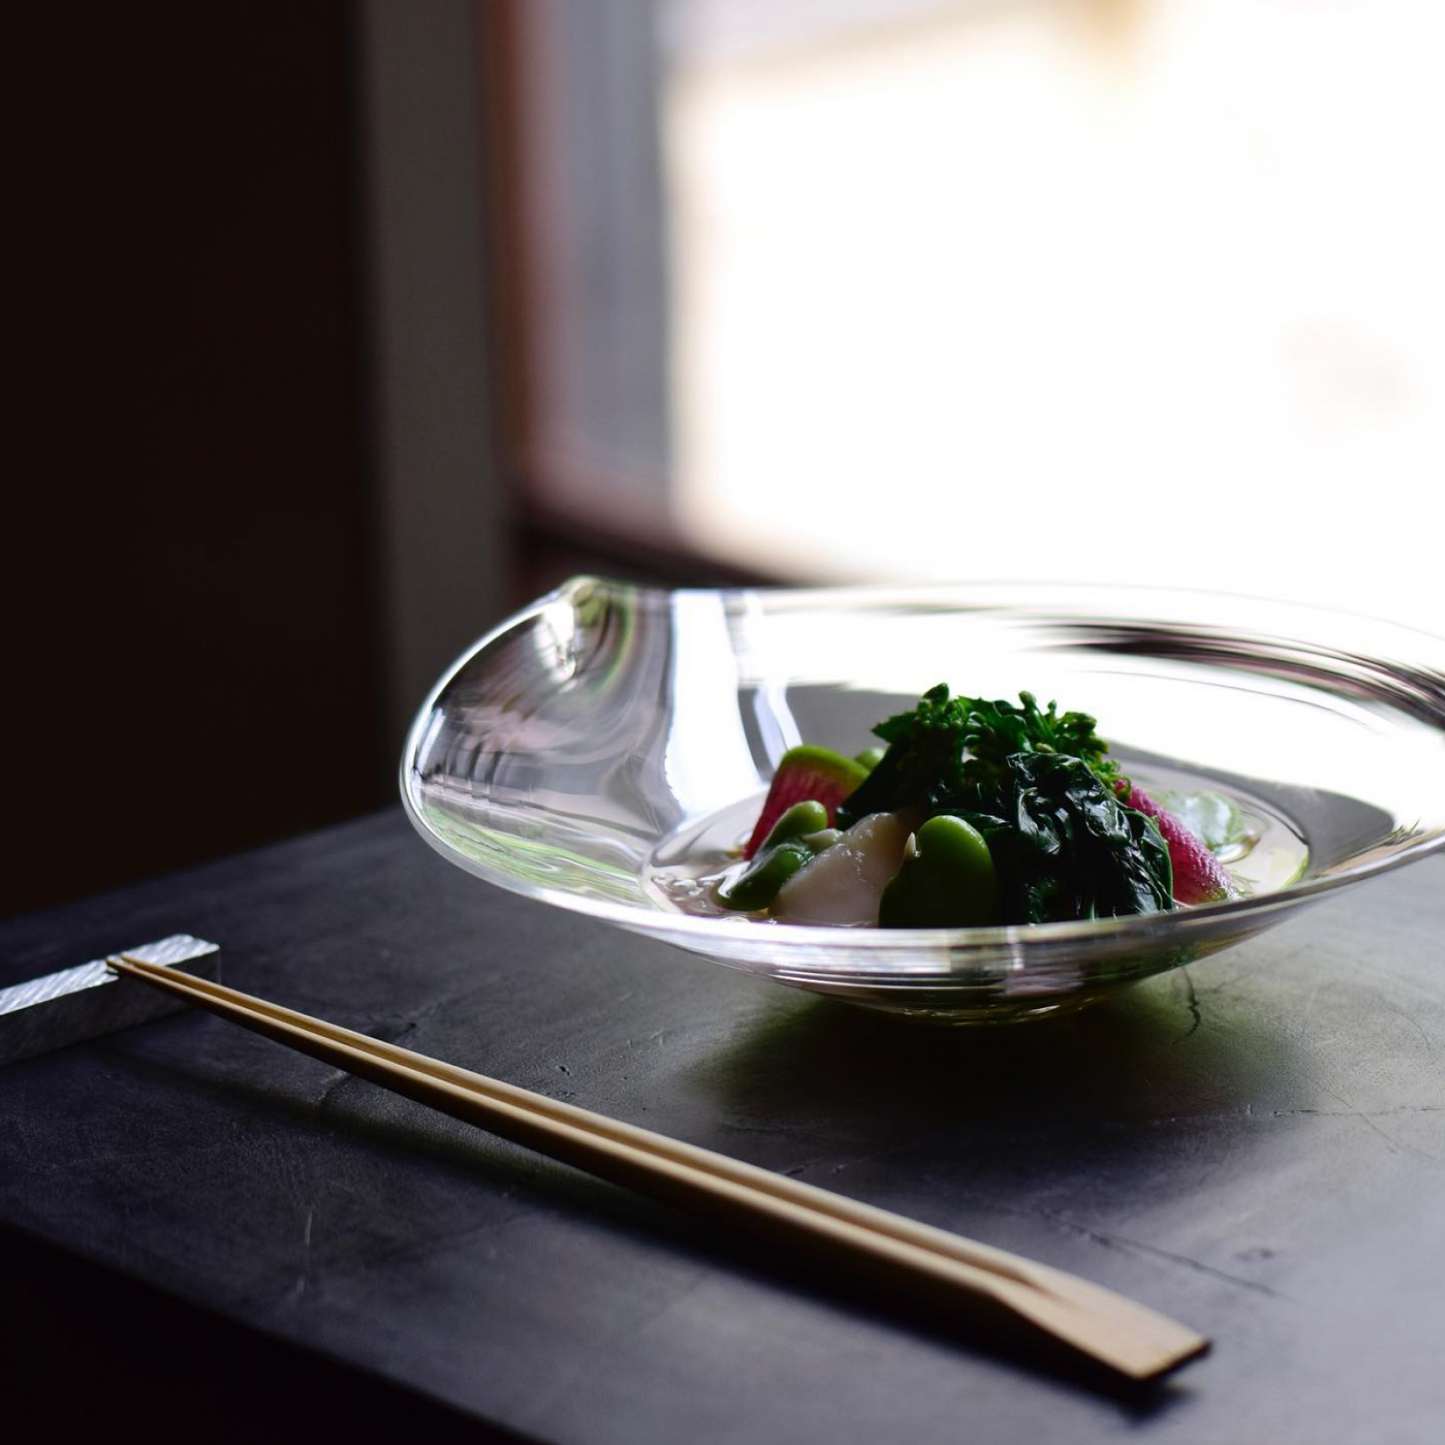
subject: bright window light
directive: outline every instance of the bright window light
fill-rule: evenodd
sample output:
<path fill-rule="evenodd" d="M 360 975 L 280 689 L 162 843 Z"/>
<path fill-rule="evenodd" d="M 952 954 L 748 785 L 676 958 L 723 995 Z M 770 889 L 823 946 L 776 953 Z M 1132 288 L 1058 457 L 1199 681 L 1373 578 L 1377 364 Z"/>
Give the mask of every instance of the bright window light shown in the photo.
<path fill-rule="evenodd" d="M 676 507 L 687 535 L 722 554 L 822 579 L 1106 579 L 1216 588 L 1343 605 L 1445 631 L 1438 499 L 1445 474 L 1445 221 L 1437 153 L 1445 125 L 1445 7 L 1425 0 L 1002 0 L 897 7 L 674 0 L 664 130 L 672 230 Z M 798 20 L 752 38 L 745 19 L 783 11 Z"/>

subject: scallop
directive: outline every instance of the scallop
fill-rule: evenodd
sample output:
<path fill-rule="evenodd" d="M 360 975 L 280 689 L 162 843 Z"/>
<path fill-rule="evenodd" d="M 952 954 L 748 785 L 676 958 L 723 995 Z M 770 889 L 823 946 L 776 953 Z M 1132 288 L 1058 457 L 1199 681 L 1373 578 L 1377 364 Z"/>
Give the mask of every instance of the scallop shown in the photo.
<path fill-rule="evenodd" d="M 881 892 L 899 869 L 911 831 L 911 820 L 900 813 L 879 813 L 863 818 L 783 885 L 770 911 L 775 920 L 788 923 L 866 926 L 877 924 Z"/>

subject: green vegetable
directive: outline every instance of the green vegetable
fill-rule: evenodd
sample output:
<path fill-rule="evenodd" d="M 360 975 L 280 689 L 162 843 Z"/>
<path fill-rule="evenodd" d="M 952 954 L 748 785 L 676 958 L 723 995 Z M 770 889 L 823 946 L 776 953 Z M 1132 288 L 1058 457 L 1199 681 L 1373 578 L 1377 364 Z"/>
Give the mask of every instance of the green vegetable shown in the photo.
<path fill-rule="evenodd" d="M 838 808 L 835 821 L 843 828 L 869 813 L 916 806 L 932 816 L 953 815 L 971 825 L 985 839 L 997 879 L 999 921 L 1028 923 L 1167 911 L 1174 907 L 1169 852 L 1154 822 L 1122 803 L 1116 790 L 1123 780 L 1088 714 L 1040 709 L 1032 694 L 1020 693 L 1020 704 L 952 696 L 943 685 L 926 692 L 914 710 L 888 719 L 874 730 L 890 747 L 865 781 Z"/>
<path fill-rule="evenodd" d="M 829 828 L 828 810 L 822 803 L 810 800 L 798 803 L 787 809 L 772 828 L 746 870 L 735 880 L 718 888 L 715 896 L 723 906 L 731 909 L 753 911 L 769 906 L 785 883 L 819 852 L 839 836 L 837 830 Z"/>
<path fill-rule="evenodd" d="M 818 802 L 825 808 L 830 822 L 833 809 L 866 778 L 867 770 L 858 763 L 828 749 L 809 745 L 799 745 L 788 750 L 780 760 L 763 807 L 744 851 L 744 857 L 751 859 L 763 845 L 776 823 L 791 805 L 806 800 Z"/>
<path fill-rule="evenodd" d="M 885 748 L 874 745 L 858 753 L 853 761 L 867 771 L 871 771 L 882 759 L 885 754 Z"/>
<path fill-rule="evenodd" d="M 731 883 L 719 887 L 716 894 L 718 901 L 729 909 L 751 911 L 768 907 L 786 882 L 813 858 L 813 851 L 800 840 L 789 840 L 771 849 L 760 851 L 743 874 Z"/>
<path fill-rule="evenodd" d="M 1020 693 L 1021 706 L 978 698 L 953 697 L 944 683 L 923 694 L 916 708 L 880 723 L 873 732 L 891 745 L 863 782 L 839 806 L 835 821 L 842 828 L 871 813 L 921 805 L 932 811 L 945 811 L 949 800 L 1001 775 L 1008 758 L 1021 753 L 1058 753 L 1081 759 L 1107 785 L 1119 779 L 1117 764 L 1107 758 L 1108 745 L 1096 735 L 1094 718 L 1074 711 L 1058 715 L 1055 702 L 1041 711 L 1032 693 Z"/>
<path fill-rule="evenodd" d="M 1012 755 L 990 791 L 979 796 L 992 816 L 970 816 L 986 837 L 1000 878 L 1004 915 L 1011 922 L 1046 922 L 1173 911 L 1172 866 L 1168 848 L 1154 820 L 1128 807 L 1078 758 L 1038 753 Z"/>
<path fill-rule="evenodd" d="M 828 811 L 820 801 L 808 800 L 793 805 L 782 814 L 763 842 L 763 849 L 774 847 L 783 842 L 828 830 L 829 826 Z"/>
<path fill-rule="evenodd" d="M 953 927 L 986 925 L 994 921 L 997 903 L 997 879 L 988 846 L 980 832 L 962 818 L 945 814 L 932 817 L 921 825 L 914 836 L 916 852 L 907 858 L 881 895 L 879 922 L 881 927 Z"/>

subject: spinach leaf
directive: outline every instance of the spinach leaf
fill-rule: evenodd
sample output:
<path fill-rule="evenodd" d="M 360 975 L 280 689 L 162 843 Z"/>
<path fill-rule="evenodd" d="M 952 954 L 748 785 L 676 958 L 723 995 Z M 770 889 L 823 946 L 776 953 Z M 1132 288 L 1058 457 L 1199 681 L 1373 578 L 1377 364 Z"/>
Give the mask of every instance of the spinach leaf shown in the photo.
<path fill-rule="evenodd" d="M 921 807 L 930 817 L 946 812 L 963 818 L 985 835 L 997 872 L 1002 922 L 1042 922 L 1171 911 L 1172 869 L 1167 846 L 1153 821 L 1123 804 L 1118 791 L 1124 784 L 1092 717 L 1075 711 L 1059 714 L 1055 703 L 1042 710 L 1032 694 L 1020 693 L 1020 704 L 952 696 L 942 684 L 924 695 L 915 709 L 886 720 L 874 730 L 890 747 L 869 776 L 838 809 L 837 823 L 841 828 L 872 812 Z"/>
<path fill-rule="evenodd" d="M 1172 868 L 1167 846 L 1152 820 L 1122 804 L 1112 788 L 1103 783 L 1081 759 L 1055 754 L 1019 754 L 1008 756 L 979 800 L 989 802 L 990 819 L 970 818 L 988 842 L 999 881 L 1003 917 L 1008 921 L 1032 923 L 1172 911 Z"/>

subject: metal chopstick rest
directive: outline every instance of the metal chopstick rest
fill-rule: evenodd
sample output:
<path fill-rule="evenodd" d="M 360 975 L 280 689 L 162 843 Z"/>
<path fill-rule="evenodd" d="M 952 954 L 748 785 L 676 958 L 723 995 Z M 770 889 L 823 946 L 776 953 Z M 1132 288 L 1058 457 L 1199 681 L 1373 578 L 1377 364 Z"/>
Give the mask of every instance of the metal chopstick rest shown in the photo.
<path fill-rule="evenodd" d="M 188 1007 L 183 1001 L 118 977 L 102 960 L 97 960 L 0 989 L 0 1067 L 181 1011 Z M 220 979 L 220 948 L 215 944 L 183 933 L 125 951 L 143 960 L 215 981 Z"/>

